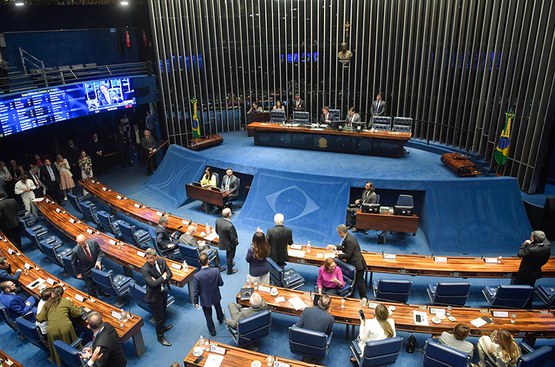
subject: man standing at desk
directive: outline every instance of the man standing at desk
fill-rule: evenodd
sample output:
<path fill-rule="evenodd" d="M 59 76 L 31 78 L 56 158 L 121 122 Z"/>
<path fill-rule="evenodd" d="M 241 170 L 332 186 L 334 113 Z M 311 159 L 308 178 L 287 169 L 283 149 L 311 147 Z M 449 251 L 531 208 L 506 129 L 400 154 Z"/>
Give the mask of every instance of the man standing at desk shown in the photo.
<path fill-rule="evenodd" d="M 222 180 L 221 188 L 227 195 L 225 198 L 225 204 L 227 204 L 238 196 L 239 188 L 239 179 L 233 174 L 233 170 L 230 168 L 226 168 L 226 174 Z"/>
<path fill-rule="evenodd" d="M 517 256 L 522 258 L 518 272 L 513 284 L 518 285 L 529 285 L 534 287 L 536 280 L 542 277 L 541 267 L 549 261 L 551 251 L 550 250 L 550 243 L 547 239 L 543 231 L 536 230 L 532 232 L 530 238 L 522 243 Z"/>
<path fill-rule="evenodd" d="M 73 248 L 71 260 L 73 270 L 77 278 L 85 281 L 87 287 L 87 291 L 89 295 L 96 297 L 97 293 L 95 284 L 92 278 L 92 269 L 94 268 L 101 269 L 101 261 L 104 256 L 104 254 L 95 240 L 87 240 L 84 235 L 80 234 L 76 238 L 77 245 Z"/>
<path fill-rule="evenodd" d="M 336 251 L 336 256 L 341 259 L 345 259 L 349 263 L 355 266 L 356 270 L 355 281 L 359 292 L 360 298 L 367 298 L 366 293 L 366 284 L 364 280 L 364 276 L 367 265 L 363 256 L 358 242 L 355 237 L 348 233 L 348 228 L 342 224 L 337 227 L 337 232 L 342 241 L 339 246 L 327 245 Z M 343 252 L 339 254 L 338 249 Z"/>
<path fill-rule="evenodd" d="M 236 248 L 239 244 L 237 232 L 233 224 L 230 219 L 231 213 L 231 209 L 225 207 L 222 211 L 222 218 L 217 218 L 215 225 L 215 230 L 219 237 L 219 248 L 226 251 L 227 273 L 229 276 L 235 273 L 239 270 L 233 268 L 234 264 L 234 257 L 236 252 Z"/>
<path fill-rule="evenodd" d="M 385 101 L 383 101 L 383 96 L 380 92 L 376 97 L 376 100 L 372 102 L 371 107 L 371 113 L 372 117 L 380 116 L 384 115 L 385 111 Z"/>
<path fill-rule="evenodd" d="M 285 266 L 285 263 L 289 260 L 288 255 L 288 246 L 293 244 L 292 230 L 284 226 L 284 215 L 278 212 L 274 217 L 275 227 L 268 229 L 266 238 L 271 248 L 271 252 L 270 256 L 278 265 Z"/>
<path fill-rule="evenodd" d="M 15 246 L 19 249 L 21 249 L 21 243 L 20 226 L 18 217 L 17 213 L 19 207 L 15 199 L 6 197 L 6 193 L 0 191 L 0 229 Z"/>
<path fill-rule="evenodd" d="M 356 222 L 356 214 L 359 208 L 364 204 L 373 204 L 377 203 L 377 195 L 374 190 L 374 184 L 369 181 L 365 183 L 365 188 L 362 194 L 360 199 L 356 199 L 354 205 L 349 205 L 349 208 L 347 210 L 347 218 L 348 230 L 354 227 Z M 358 231 L 355 227 L 353 231 L 354 232 Z"/>

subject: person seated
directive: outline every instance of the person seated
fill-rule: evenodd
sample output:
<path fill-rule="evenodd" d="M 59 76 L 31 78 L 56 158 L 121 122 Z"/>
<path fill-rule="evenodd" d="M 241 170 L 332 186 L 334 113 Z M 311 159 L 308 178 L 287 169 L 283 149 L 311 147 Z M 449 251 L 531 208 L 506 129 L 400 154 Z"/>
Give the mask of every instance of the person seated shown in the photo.
<path fill-rule="evenodd" d="M 262 107 L 258 106 L 259 105 L 255 102 L 252 102 L 250 110 L 246 113 L 249 114 L 263 112 L 263 111 Z"/>
<path fill-rule="evenodd" d="M 334 317 L 328 313 L 329 307 L 331 303 L 331 298 L 327 295 L 322 295 L 318 301 L 317 306 L 308 307 L 303 310 L 299 320 L 295 326 L 318 332 L 323 332 L 327 335 L 330 335 L 334 322 Z"/>
<path fill-rule="evenodd" d="M 334 122 L 335 118 L 334 114 L 330 113 L 330 109 L 328 106 L 324 106 L 321 111 L 322 111 L 319 121 L 320 124 L 324 124 L 329 125 L 333 120 Z"/>
<path fill-rule="evenodd" d="M 361 316 L 360 319 L 361 324 L 359 332 L 358 342 L 361 352 L 361 357 L 364 352 L 364 348 L 367 341 L 382 340 L 396 336 L 395 323 L 393 319 L 389 317 L 389 311 L 384 305 L 378 304 L 374 311 L 374 318 L 367 318 L 365 321 Z M 351 356 L 351 362 L 356 364 L 356 359 Z"/>
<path fill-rule="evenodd" d="M 15 293 L 16 288 L 16 284 L 12 281 L 5 281 L 0 284 L 0 301 L 8 310 L 10 314 L 14 319 L 18 317 L 23 316 L 30 312 L 33 308 L 36 302 L 36 300 L 33 296 L 29 296 L 25 301 L 20 296 Z"/>
<path fill-rule="evenodd" d="M 480 367 L 486 367 L 485 360 L 488 359 L 498 367 L 515 367 L 521 355 L 521 351 L 511 334 L 507 331 L 501 329 L 492 332 L 490 336 L 485 335 L 480 337 L 477 346 L 480 358 L 479 363 Z"/>
<path fill-rule="evenodd" d="M 212 187 L 217 188 L 217 180 L 216 175 L 211 171 L 213 170 L 209 167 L 205 167 L 205 172 L 201 179 L 200 183 L 202 187 L 206 188 L 208 187 Z"/>
<path fill-rule="evenodd" d="M 2 256 L 1 258 L 0 256 L 0 282 L 9 281 L 16 282 L 19 278 L 21 274 L 22 270 L 18 268 L 13 274 L 11 267 L 6 258 Z"/>
<path fill-rule="evenodd" d="M 356 222 L 356 214 L 359 208 L 364 204 L 373 204 L 377 203 L 377 195 L 374 190 L 375 190 L 374 184 L 369 181 L 365 183 L 365 188 L 363 191 L 360 199 L 356 199 L 354 205 L 349 205 L 349 208 L 347 210 L 347 227 L 350 229 L 354 227 Z M 355 227 L 352 232 L 356 232 L 357 230 Z"/>
<path fill-rule="evenodd" d="M 172 249 L 176 247 L 175 238 L 174 234 L 169 234 L 166 229 L 169 221 L 167 215 L 162 215 L 159 220 L 159 224 L 155 227 L 156 239 L 156 243 L 158 247 L 162 250 L 167 250 Z"/>
<path fill-rule="evenodd" d="M 203 253 L 209 256 L 211 249 L 209 245 L 203 240 L 199 241 L 193 236 L 196 231 L 198 227 L 194 224 L 190 224 L 187 228 L 186 232 L 179 237 L 180 242 L 194 247 L 198 249 L 199 255 Z M 221 268 L 220 265 L 219 256 L 215 256 L 215 264 L 222 272 L 226 268 Z"/>
<path fill-rule="evenodd" d="M 268 308 L 267 304 L 258 293 L 254 292 L 249 299 L 250 308 L 244 307 L 237 303 L 232 302 L 228 304 L 228 308 L 230 313 L 230 318 L 225 320 L 225 323 L 229 326 L 233 328 L 237 328 L 238 322 Z"/>
<path fill-rule="evenodd" d="M 346 119 L 348 126 L 352 127 L 352 124 L 356 122 L 361 122 L 361 117 L 359 113 L 355 112 L 355 108 L 354 107 L 350 107 L 348 110 L 347 114 Z"/>
<path fill-rule="evenodd" d="M 321 293 L 332 294 L 336 295 L 339 293 L 339 289 L 345 286 L 341 268 L 337 266 L 336 261 L 332 258 L 327 258 L 324 263 L 319 269 L 317 280 L 317 284 L 318 292 Z"/>
<path fill-rule="evenodd" d="M 274 111 L 284 111 L 285 109 L 285 108 L 281 102 L 280 100 L 277 100 L 275 104 L 272 109 Z"/>
<path fill-rule="evenodd" d="M 454 328 L 452 333 L 445 331 L 440 335 L 439 341 L 443 344 L 453 348 L 461 351 L 469 355 L 471 361 L 472 360 L 474 349 L 474 345 L 470 342 L 465 340 L 470 333 L 470 329 L 467 325 L 463 324 L 457 324 Z"/>
<path fill-rule="evenodd" d="M 221 189 L 226 193 L 225 201 L 224 205 L 228 203 L 237 197 L 239 193 L 239 179 L 233 174 L 233 170 L 230 168 L 226 168 L 226 175 L 222 179 L 221 185 Z"/>

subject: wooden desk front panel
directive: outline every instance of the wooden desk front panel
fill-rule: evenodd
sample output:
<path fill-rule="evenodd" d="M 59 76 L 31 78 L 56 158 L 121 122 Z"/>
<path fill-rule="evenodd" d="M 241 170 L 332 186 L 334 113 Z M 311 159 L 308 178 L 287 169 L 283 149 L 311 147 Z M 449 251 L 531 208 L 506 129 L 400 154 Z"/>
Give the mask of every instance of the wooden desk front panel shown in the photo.
<path fill-rule="evenodd" d="M 83 188 L 106 203 L 112 208 L 125 214 L 137 220 L 145 223 L 151 226 L 156 226 L 160 218 L 163 214 L 167 214 L 169 219 L 168 226 L 168 230 L 185 232 L 191 220 L 183 218 L 148 207 L 142 205 L 142 203 L 130 199 L 119 193 L 112 190 L 94 178 L 84 179 L 79 181 Z M 205 236 L 201 236 L 202 232 L 206 234 L 206 226 L 198 223 L 197 230 L 194 234 L 195 238 L 205 240 L 216 247 L 220 239 L 206 240 Z"/>
<path fill-rule="evenodd" d="M 228 195 L 218 190 L 214 190 L 209 188 L 205 188 L 197 186 L 190 184 L 186 184 L 186 193 L 188 198 L 194 200 L 199 200 L 203 202 L 209 203 L 220 207 L 224 207 L 224 198 Z"/>
<path fill-rule="evenodd" d="M 88 239 L 96 240 L 107 257 L 125 267 L 140 272 L 141 267 L 145 264 L 146 259 L 138 254 L 138 252 L 144 252 L 136 247 L 118 240 L 98 231 L 90 226 L 69 214 L 48 197 L 45 200 L 35 203 L 41 212 L 49 222 L 71 239 L 74 240 L 79 234 L 83 234 Z M 194 267 L 190 267 L 185 271 L 181 265 L 177 262 L 169 259 L 165 259 L 168 264 L 171 268 L 173 274 L 172 283 L 181 287 L 191 280 L 196 269 Z M 70 219 L 75 222 L 71 223 Z M 178 266 L 179 269 L 173 268 Z"/>
<path fill-rule="evenodd" d="M 419 217 L 415 215 L 410 216 L 406 216 L 387 214 L 363 213 L 360 209 L 357 211 L 356 222 L 356 229 L 364 229 L 384 231 L 402 232 L 409 233 L 416 233 L 419 222 Z"/>
<path fill-rule="evenodd" d="M 471 327 L 471 333 L 476 336 L 488 334 L 495 330 L 502 328 L 517 336 L 531 335 L 547 338 L 555 338 L 555 315 L 545 310 L 522 310 L 490 309 L 491 312 L 474 308 L 452 308 L 451 315 L 455 317 L 456 321 L 452 322 L 446 319 L 439 324 L 434 324 L 431 320 L 433 315 L 428 312 L 429 325 L 416 325 L 413 318 L 413 311 L 426 311 L 428 306 L 410 305 L 388 302 L 370 301 L 376 304 L 380 303 L 386 306 L 395 306 L 396 308 L 392 315 L 396 325 L 396 329 L 400 330 L 438 335 L 445 331 L 451 332 L 455 325 L 459 323 L 464 323 Z M 312 305 L 312 300 L 309 293 L 277 287 L 278 291 L 278 296 L 272 296 L 268 293 L 258 292 L 262 297 L 275 312 L 296 316 L 300 316 L 303 310 L 295 310 L 288 300 L 294 297 L 300 297 L 308 307 Z M 361 304 L 359 299 L 345 298 L 345 308 L 341 308 L 341 297 L 331 296 L 332 300 L 328 312 L 335 317 L 335 322 L 350 325 L 360 325 L 359 312 Z M 494 320 L 494 324 L 487 324 L 479 328 L 473 327 L 469 321 L 483 316 L 488 316 Z M 504 318 L 493 318 L 492 311 L 508 311 L 510 317 Z M 235 299 L 243 305 L 248 306 L 248 300 L 240 300 L 240 292 Z M 373 314 L 373 310 L 367 306 L 364 311 L 368 318 Z M 515 324 L 510 322 L 512 313 L 517 315 Z M 275 298 L 281 296 L 285 298 L 284 302 L 277 303 Z M 446 308 L 439 306 L 433 306 L 433 308 Z"/>
<path fill-rule="evenodd" d="M 137 315 L 133 315 L 122 327 L 117 319 L 112 316 L 112 311 L 119 312 L 122 310 L 89 295 L 81 291 L 62 281 L 58 278 L 47 272 L 36 264 L 23 254 L 0 232 L 0 253 L 10 262 L 13 273 L 18 269 L 24 269 L 26 264 L 32 266 L 27 272 L 23 271 L 18 279 L 18 283 L 29 293 L 40 297 L 39 287 L 29 288 L 29 285 L 39 278 L 46 280 L 50 279 L 54 281 L 52 286 L 46 282 L 44 284 L 49 287 L 59 285 L 63 285 L 65 289 L 64 293 L 64 297 L 68 298 L 78 307 L 85 307 L 91 310 L 100 312 L 104 320 L 114 326 L 120 337 L 125 341 L 134 335 L 144 324 L 143 319 Z M 74 297 L 77 295 L 83 296 L 83 301 L 79 301 Z"/>

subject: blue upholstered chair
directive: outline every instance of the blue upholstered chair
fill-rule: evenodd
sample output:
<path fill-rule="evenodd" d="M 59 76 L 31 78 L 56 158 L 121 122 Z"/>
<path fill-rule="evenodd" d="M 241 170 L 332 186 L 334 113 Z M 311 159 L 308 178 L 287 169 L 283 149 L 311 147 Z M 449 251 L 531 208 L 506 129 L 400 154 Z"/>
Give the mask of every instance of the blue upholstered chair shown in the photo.
<path fill-rule="evenodd" d="M 438 282 L 436 285 L 428 284 L 427 292 L 432 304 L 459 306 L 464 306 L 468 298 L 470 291 L 471 283 L 450 283 Z"/>
<path fill-rule="evenodd" d="M 79 201 L 78 204 L 85 219 L 94 223 L 98 225 L 99 223 L 99 218 L 98 220 L 96 205 L 93 203 L 89 201 Z"/>
<path fill-rule="evenodd" d="M 27 228 L 32 227 L 35 225 L 36 225 L 37 218 L 36 216 L 32 214 L 27 214 L 29 215 L 20 215 L 19 214 L 18 219 L 23 228 Z"/>
<path fill-rule="evenodd" d="M 178 247 L 180 254 L 180 258 L 186 261 L 190 265 L 200 269 L 201 266 L 199 260 L 200 253 L 198 248 L 187 244 L 178 243 Z M 217 255 L 217 251 L 211 248 L 207 253 L 208 255 L 209 263 L 213 262 Z"/>
<path fill-rule="evenodd" d="M 84 198 L 79 198 L 75 195 L 71 193 L 67 193 L 67 196 L 70 203 L 75 210 L 81 214 L 83 214 L 83 211 L 81 205 L 80 207 L 80 202 L 83 202 L 87 204 L 91 204 L 92 202 L 88 200 L 82 199 Z"/>
<path fill-rule="evenodd" d="M 397 201 L 396 206 L 410 207 L 413 208 L 414 206 L 414 201 L 412 195 L 400 194 Z"/>
<path fill-rule="evenodd" d="M 145 301 L 146 293 L 146 286 L 141 286 L 135 283 L 133 283 L 130 288 L 130 293 L 137 303 L 137 305 L 146 311 L 152 314 L 151 304 Z M 167 305 L 168 307 L 174 303 L 176 299 L 172 295 L 168 293 L 167 300 Z"/>
<path fill-rule="evenodd" d="M 555 287 L 551 286 L 538 285 L 535 290 L 535 292 L 545 305 L 546 307 L 551 308 L 555 303 Z"/>
<path fill-rule="evenodd" d="M 469 366 L 470 358 L 468 354 L 439 343 L 430 339 L 426 340 L 423 362 L 423 366 L 428 367 L 465 367 Z"/>
<path fill-rule="evenodd" d="M 522 355 L 517 362 L 516 367 L 542 367 L 547 360 L 552 360 L 552 346 L 543 346 L 535 350 L 530 346 L 523 342 L 520 344 Z M 487 367 L 496 367 L 497 365 L 494 361 L 489 358 L 487 354 L 486 355 L 485 363 Z"/>
<path fill-rule="evenodd" d="M 18 324 L 14 318 L 11 315 L 8 309 L 0 302 L 0 319 L 4 321 L 8 326 L 21 336 L 21 333 Z"/>
<path fill-rule="evenodd" d="M 354 289 L 355 281 L 356 267 L 353 265 L 345 262 L 341 260 L 336 259 L 335 262 L 337 266 L 341 268 L 345 285 L 339 291 L 339 296 L 343 297 L 347 297 L 351 295 Z"/>
<path fill-rule="evenodd" d="M 51 234 L 48 229 L 44 226 L 40 225 L 34 225 L 36 226 L 25 228 L 28 237 L 32 242 L 40 251 L 44 253 L 44 250 L 41 245 L 40 241 L 46 241 L 49 243 L 58 243 L 57 247 L 61 247 L 63 245 L 57 236 Z"/>
<path fill-rule="evenodd" d="M 45 351 L 49 351 L 46 341 L 46 339 L 40 331 L 39 327 L 35 323 L 28 320 L 23 317 L 17 317 L 16 322 L 22 335 L 30 342 L 34 345 Z"/>
<path fill-rule="evenodd" d="M 373 290 L 375 298 L 379 300 L 383 300 L 395 302 L 405 303 L 407 302 L 412 284 L 412 281 L 404 280 L 394 280 L 380 279 L 373 283 Z"/>
<path fill-rule="evenodd" d="M 498 285 L 497 287 L 491 286 L 484 286 L 482 292 L 490 306 L 510 308 L 524 308 L 532 294 L 534 288 L 527 285 Z"/>
<path fill-rule="evenodd" d="M 74 272 L 72 264 L 72 254 L 71 252 L 67 254 L 60 254 L 60 258 L 61 258 L 64 270 L 64 273 L 76 278 L 76 274 Z"/>
<path fill-rule="evenodd" d="M 160 256 L 165 257 L 172 259 L 176 259 L 180 260 L 181 259 L 181 255 L 178 245 L 174 248 L 170 249 L 163 249 L 157 244 L 156 239 L 157 237 L 156 232 L 154 227 L 149 227 L 148 231 L 150 236 L 152 240 L 153 245 L 157 252 Z"/>
<path fill-rule="evenodd" d="M 297 273 L 294 269 L 286 269 L 280 266 L 274 261 L 270 258 L 267 258 L 267 262 L 269 263 L 270 267 L 270 276 L 272 284 L 282 287 L 291 289 L 295 289 L 300 287 L 304 285 L 305 281 L 303 277 Z"/>
<path fill-rule="evenodd" d="M 63 242 L 58 239 L 58 241 L 50 242 L 43 240 L 40 241 L 43 253 L 46 255 L 49 260 L 63 268 L 64 268 L 64 264 L 62 258 L 63 256 L 67 256 L 71 258 L 72 249 L 68 248 L 63 248 Z"/>
<path fill-rule="evenodd" d="M 120 222 L 126 222 L 120 219 L 116 219 L 115 216 L 103 210 L 97 211 L 97 216 L 99 220 L 101 227 L 110 232 L 116 237 L 122 239 L 122 233 L 119 227 Z"/>
<path fill-rule="evenodd" d="M 270 333 L 272 320 L 271 311 L 267 310 L 264 310 L 244 319 L 240 320 L 237 325 L 237 328 L 233 328 L 229 326 L 227 328 L 235 342 L 238 346 L 242 346 L 250 344 L 255 341 L 260 339 Z"/>
<path fill-rule="evenodd" d="M 82 367 L 84 364 L 80 356 L 80 350 L 76 347 L 81 343 L 81 339 L 79 339 L 70 345 L 66 343 L 61 340 L 55 340 L 53 344 L 56 351 L 61 361 L 63 366 L 68 367 Z"/>
<path fill-rule="evenodd" d="M 133 225 L 127 222 L 123 221 L 119 223 L 119 228 L 121 231 L 123 237 L 126 242 L 133 243 L 142 249 L 145 249 L 152 246 L 152 240 L 147 230 L 142 229 L 138 229 Z"/>
<path fill-rule="evenodd" d="M 319 332 L 297 327 L 293 325 L 294 326 L 289 327 L 289 345 L 292 353 L 310 357 L 320 358 L 324 358 L 327 354 L 332 339 L 333 333 L 327 335 L 323 332 Z"/>
<path fill-rule="evenodd" d="M 116 305 L 120 307 L 123 303 L 122 301 L 122 297 L 128 294 L 130 290 L 131 285 L 134 281 L 129 277 L 120 274 L 113 276 L 112 271 L 106 271 L 93 268 L 92 271 L 92 277 L 94 282 L 103 290 L 112 296 L 117 298 L 117 302 Z"/>
<path fill-rule="evenodd" d="M 357 365 L 360 367 L 372 367 L 383 366 L 391 364 L 394 364 L 401 351 L 403 341 L 402 337 L 397 336 L 395 337 L 373 341 L 369 341 L 365 344 L 364 351 L 361 351 L 357 340 L 353 340 L 350 347 L 352 355 L 357 361 Z"/>

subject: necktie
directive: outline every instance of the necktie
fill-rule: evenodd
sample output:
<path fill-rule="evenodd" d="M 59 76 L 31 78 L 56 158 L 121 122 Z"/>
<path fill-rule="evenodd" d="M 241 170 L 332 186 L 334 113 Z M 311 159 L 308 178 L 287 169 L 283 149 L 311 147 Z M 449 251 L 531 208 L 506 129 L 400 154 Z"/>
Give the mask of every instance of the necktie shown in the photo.
<path fill-rule="evenodd" d="M 35 173 L 32 173 L 32 176 L 37 188 L 43 187 L 42 186 L 42 184 L 38 177 Z"/>
<path fill-rule="evenodd" d="M 84 251 L 87 256 L 89 260 L 92 260 L 92 255 L 88 247 L 88 246 L 87 244 L 84 248 Z"/>
<path fill-rule="evenodd" d="M 49 173 L 51 180 L 51 181 L 55 181 L 55 177 L 51 166 L 47 166 L 47 169 Z"/>
<path fill-rule="evenodd" d="M 157 261 L 155 263 L 155 267 L 158 272 L 160 275 L 161 277 L 162 273 L 161 270 Z M 161 291 L 164 291 L 164 283 L 161 283 Z"/>

